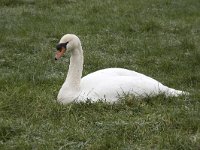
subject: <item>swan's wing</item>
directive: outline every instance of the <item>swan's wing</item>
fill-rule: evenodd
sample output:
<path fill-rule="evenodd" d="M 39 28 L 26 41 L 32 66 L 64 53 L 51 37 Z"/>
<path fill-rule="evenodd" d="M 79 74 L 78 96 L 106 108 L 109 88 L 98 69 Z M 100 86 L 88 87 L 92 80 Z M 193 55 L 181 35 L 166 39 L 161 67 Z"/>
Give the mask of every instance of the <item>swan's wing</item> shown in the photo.
<path fill-rule="evenodd" d="M 163 85 L 159 82 L 151 78 L 143 76 L 134 76 L 136 77 L 130 76 L 115 76 L 111 77 L 107 76 L 102 76 L 96 75 L 98 76 L 93 76 L 93 78 L 88 77 L 84 78 L 81 82 L 81 89 L 82 93 L 81 94 L 86 97 L 93 99 L 100 99 L 115 100 L 120 96 L 124 94 L 133 94 L 137 96 L 143 96 L 155 94 L 159 94 L 160 92 L 165 91 L 167 87 Z"/>
<path fill-rule="evenodd" d="M 137 72 L 135 71 L 125 69 L 121 68 L 109 68 L 105 69 L 99 70 L 89 74 L 81 79 L 86 80 L 84 79 L 88 80 L 92 80 L 94 78 L 100 78 L 101 76 L 105 77 L 109 77 L 124 76 L 140 77 L 149 77 L 145 75 Z"/>
<path fill-rule="evenodd" d="M 114 80 L 114 82 L 119 83 L 119 80 L 123 82 L 123 81 L 126 77 L 132 82 L 130 83 L 134 82 L 134 83 L 139 81 L 146 82 L 153 82 L 157 84 L 159 82 L 154 79 L 143 74 L 139 73 L 135 71 L 125 69 L 121 68 L 109 68 L 105 69 L 99 70 L 98 71 L 91 73 L 81 79 L 82 84 L 86 85 L 86 87 L 91 88 L 95 87 L 101 83 L 108 79 L 110 83 L 111 80 L 110 79 Z"/>
<path fill-rule="evenodd" d="M 84 98 L 88 98 L 93 100 L 104 99 L 112 101 L 117 101 L 118 97 L 124 94 L 132 94 L 136 96 L 144 96 L 150 95 L 148 96 L 156 95 L 161 93 L 165 93 L 166 95 L 173 96 L 179 95 L 183 93 L 182 91 L 178 91 L 174 89 L 169 88 L 158 81 L 152 78 L 140 73 L 134 71 L 118 68 L 107 68 L 109 69 L 105 69 L 97 71 L 86 76 L 81 80 L 81 91 L 80 95 Z"/>

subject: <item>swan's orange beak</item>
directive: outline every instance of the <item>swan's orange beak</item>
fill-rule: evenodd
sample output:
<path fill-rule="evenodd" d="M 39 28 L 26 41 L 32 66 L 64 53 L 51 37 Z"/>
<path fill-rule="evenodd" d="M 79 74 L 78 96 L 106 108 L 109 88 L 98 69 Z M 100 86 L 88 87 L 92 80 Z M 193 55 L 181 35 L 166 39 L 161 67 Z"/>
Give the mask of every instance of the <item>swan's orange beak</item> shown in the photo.
<path fill-rule="evenodd" d="M 55 55 L 55 60 L 57 60 L 63 56 L 66 50 L 63 46 L 61 49 L 62 50 L 58 50 Z"/>

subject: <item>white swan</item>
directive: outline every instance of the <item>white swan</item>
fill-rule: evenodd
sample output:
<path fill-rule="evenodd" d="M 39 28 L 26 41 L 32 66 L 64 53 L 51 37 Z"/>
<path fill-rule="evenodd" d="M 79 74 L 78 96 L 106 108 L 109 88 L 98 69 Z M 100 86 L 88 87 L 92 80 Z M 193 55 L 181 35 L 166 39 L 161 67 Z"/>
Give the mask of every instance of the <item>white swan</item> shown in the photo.
<path fill-rule="evenodd" d="M 125 69 L 119 68 L 110 68 L 97 71 L 87 75 L 81 79 L 82 75 L 83 67 L 83 52 L 80 40 L 76 35 L 70 34 L 66 34 L 61 38 L 59 43 L 57 46 L 57 50 L 55 58 L 56 60 L 63 56 L 65 52 L 71 52 L 70 64 L 68 72 L 67 77 L 59 92 L 58 97 L 58 101 L 64 104 L 69 103 L 75 101 L 85 101 L 89 99 L 92 101 L 102 100 L 106 100 L 108 102 L 113 102 L 117 101 L 120 95 L 127 94 L 132 94 L 136 96 L 143 96 L 141 97 L 156 95 L 163 93 L 167 96 L 177 96 L 185 93 L 185 92 L 173 89 L 163 85 L 163 84 L 147 76 L 137 72 Z"/>

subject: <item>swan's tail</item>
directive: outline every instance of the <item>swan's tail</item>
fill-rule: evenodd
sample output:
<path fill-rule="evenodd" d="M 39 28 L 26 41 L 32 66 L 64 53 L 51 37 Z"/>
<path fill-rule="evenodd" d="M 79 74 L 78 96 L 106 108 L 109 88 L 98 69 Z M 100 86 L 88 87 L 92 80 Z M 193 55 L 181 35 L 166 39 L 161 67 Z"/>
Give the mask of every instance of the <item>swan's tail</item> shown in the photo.
<path fill-rule="evenodd" d="M 174 97 L 172 96 L 177 97 L 183 95 L 189 95 L 189 92 L 188 92 L 177 90 L 170 88 L 169 88 L 166 93 L 166 97 L 167 96 L 171 97 L 169 96 Z"/>

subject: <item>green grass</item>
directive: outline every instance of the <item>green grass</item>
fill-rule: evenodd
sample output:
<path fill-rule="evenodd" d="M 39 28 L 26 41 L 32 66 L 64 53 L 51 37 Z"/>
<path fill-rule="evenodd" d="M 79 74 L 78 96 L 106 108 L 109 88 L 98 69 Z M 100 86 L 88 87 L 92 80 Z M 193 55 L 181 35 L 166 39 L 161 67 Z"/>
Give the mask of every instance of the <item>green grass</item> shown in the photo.
<path fill-rule="evenodd" d="M 106 1 L 92 0 L 45 0 L 0 0 L 0 7 L 0 97 L 0 149 L 68 149 L 186 149 L 200 149 L 200 42 L 200 2 L 196 0 L 149 0 L 125 0 L 110 0 Z M 64 81 L 69 63 L 69 54 L 57 62 L 53 61 L 56 44 L 64 33 L 73 33 L 79 36 L 82 42 L 85 58 L 84 75 L 99 69 L 110 67 L 121 67 L 141 72 L 152 77 L 173 88 L 191 92 L 189 97 L 167 98 L 162 95 L 139 100 L 127 95 L 121 98 L 120 102 L 116 104 L 106 104 L 102 102 L 93 103 L 75 103 L 64 106 L 56 103 L 56 97 L 59 89 Z"/>

